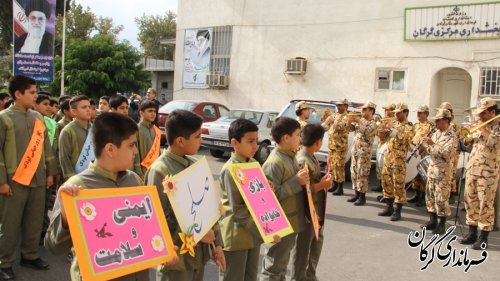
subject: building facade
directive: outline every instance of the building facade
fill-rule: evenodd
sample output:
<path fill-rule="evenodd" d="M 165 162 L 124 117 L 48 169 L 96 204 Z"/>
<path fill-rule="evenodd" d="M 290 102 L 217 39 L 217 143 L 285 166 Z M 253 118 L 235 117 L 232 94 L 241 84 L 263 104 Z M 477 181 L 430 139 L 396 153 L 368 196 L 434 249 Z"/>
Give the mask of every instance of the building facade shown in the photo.
<path fill-rule="evenodd" d="M 482 96 L 490 96 L 500 100 L 500 2 L 446 0 L 418 1 L 381 0 L 377 1 L 304 0 L 246 1 L 200 0 L 196 1 L 179 1 L 175 60 L 174 99 L 197 99 L 221 102 L 231 108 L 281 109 L 290 99 L 336 100 L 343 98 L 360 102 L 370 100 L 380 105 L 390 102 L 407 102 L 413 112 L 421 104 L 427 104 L 434 110 L 442 101 L 450 101 L 455 107 L 457 122 L 462 122 L 464 109 L 475 105 Z M 196 61 L 193 49 L 197 43 L 189 41 L 187 37 L 205 43 L 211 39 L 210 63 L 194 74 L 196 64 L 203 66 L 203 62 Z M 299 70 L 287 67 L 287 59 L 304 57 L 308 66 Z M 198 49 L 198 58 L 207 53 L 207 46 Z M 188 78 L 196 81 L 196 87 L 186 82 Z"/>

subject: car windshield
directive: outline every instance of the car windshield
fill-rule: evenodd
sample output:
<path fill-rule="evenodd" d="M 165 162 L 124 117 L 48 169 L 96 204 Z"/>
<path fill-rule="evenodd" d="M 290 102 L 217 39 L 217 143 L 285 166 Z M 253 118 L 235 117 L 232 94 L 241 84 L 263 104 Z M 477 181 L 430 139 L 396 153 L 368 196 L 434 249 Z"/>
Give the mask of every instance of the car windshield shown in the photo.
<path fill-rule="evenodd" d="M 217 121 L 226 123 L 230 123 L 237 119 L 242 118 L 249 120 L 256 124 L 259 124 L 263 114 L 262 112 L 249 111 L 241 110 L 232 110 L 225 116 L 220 117 Z"/>
<path fill-rule="evenodd" d="M 331 104 L 322 104 L 308 103 L 308 104 L 312 109 L 312 111 L 307 122 L 309 123 L 316 124 L 320 124 L 321 122 L 321 115 L 322 117 L 324 111 L 328 108 L 331 112 L 336 112 L 336 108 L 335 105 Z M 281 115 L 295 119 L 296 118 L 295 109 L 295 103 L 290 103 Z"/>
<path fill-rule="evenodd" d="M 195 108 L 196 104 L 192 102 L 176 101 L 172 101 L 163 106 L 161 111 L 164 112 L 169 113 L 175 110 L 180 109 L 191 111 Z"/>

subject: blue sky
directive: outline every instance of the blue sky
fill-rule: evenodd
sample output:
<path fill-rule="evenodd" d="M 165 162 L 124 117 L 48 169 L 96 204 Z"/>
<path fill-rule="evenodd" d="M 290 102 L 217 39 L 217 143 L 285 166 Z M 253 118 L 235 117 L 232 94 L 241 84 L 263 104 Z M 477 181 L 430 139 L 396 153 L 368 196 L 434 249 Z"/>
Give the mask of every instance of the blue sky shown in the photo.
<path fill-rule="evenodd" d="M 126 39 L 131 42 L 131 44 L 139 49 L 140 47 L 139 43 L 137 39 L 138 30 L 136 25 L 134 19 L 143 15 L 164 15 L 166 11 L 170 10 L 177 13 L 177 4 L 178 0 L 103 0 L 76 0 L 76 4 L 81 4 L 84 8 L 88 6 L 98 16 L 111 17 L 114 23 L 123 25 L 124 29 L 120 34 L 119 39 Z"/>

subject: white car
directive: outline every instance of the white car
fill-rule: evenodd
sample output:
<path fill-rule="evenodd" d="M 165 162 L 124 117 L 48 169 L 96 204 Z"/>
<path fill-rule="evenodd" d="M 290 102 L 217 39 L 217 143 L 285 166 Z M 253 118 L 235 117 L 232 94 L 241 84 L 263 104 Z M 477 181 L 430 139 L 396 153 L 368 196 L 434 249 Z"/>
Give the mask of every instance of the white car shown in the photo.
<path fill-rule="evenodd" d="M 232 148 L 229 142 L 228 135 L 229 126 L 235 119 L 243 118 L 253 122 L 259 127 L 258 135 L 259 147 L 254 158 L 263 164 L 270 152 L 269 146 L 271 145 L 271 136 L 270 134 L 272 125 L 278 114 L 278 112 L 262 110 L 240 109 L 231 110 L 231 111 L 226 115 L 221 117 L 215 121 L 203 123 L 202 128 L 202 146 L 209 148 L 211 155 L 215 157 L 221 157 L 225 154 L 223 153 L 232 151 Z"/>

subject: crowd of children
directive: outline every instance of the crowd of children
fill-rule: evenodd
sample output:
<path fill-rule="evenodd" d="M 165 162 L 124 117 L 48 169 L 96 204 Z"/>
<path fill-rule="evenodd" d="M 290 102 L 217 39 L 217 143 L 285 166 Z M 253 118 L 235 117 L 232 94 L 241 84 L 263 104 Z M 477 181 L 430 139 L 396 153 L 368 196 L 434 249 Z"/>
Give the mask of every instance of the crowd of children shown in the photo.
<path fill-rule="evenodd" d="M 0 280 L 15 280 L 13 269 L 18 242 L 21 236 L 21 265 L 41 270 L 50 266 L 40 258 L 39 247 L 41 237 L 46 248 L 52 254 L 68 254 L 72 248 L 72 242 L 64 209 L 60 197 L 62 192 L 75 196 L 84 188 L 125 187 L 152 185 L 157 187 L 164 213 L 175 245 L 181 247 L 178 221 L 163 190 L 163 181 L 166 176 L 175 175 L 194 163 L 202 141 L 201 132 L 202 119 L 194 113 L 186 110 L 176 110 L 171 113 L 165 125 L 168 147 L 161 152 L 160 145 L 161 132 L 155 124 L 158 107 L 150 96 L 139 104 L 139 125 L 128 116 L 128 99 L 120 95 L 99 98 L 98 106 L 85 95 L 60 97 L 59 103 L 46 94 L 37 93 L 36 81 L 24 76 L 13 76 L 9 82 L 9 93 L 13 103 L 0 112 Z M 265 253 L 262 265 L 261 280 L 284 280 L 290 257 L 293 265 L 292 280 L 316 280 L 315 273 L 323 242 L 323 230 L 316 241 L 307 205 L 305 186 L 311 187 L 320 225 L 324 222 L 326 190 L 332 185 L 331 175 L 321 177 L 319 163 L 314 154 L 321 147 L 324 131 L 320 125 L 306 125 L 302 129 L 298 121 L 284 116 L 274 121 L 271 134 L 277 145 L 263 166 L 263 170 L 293 229 L 293 233 L 284 237 L 275 236 L 273 243 L 264 244 L 250 213 L 229 172 L 230 164 L 252 162 L 258 146 L 258 127 L 250 121 L 241 118 L 230 124 L 229 139 L 234 151 L 222 169 L 219 178 L 224 216 L 201 240 L 195 248 L 195 256 L 181 255 L 177 259 L 156 268 L 156 280 L 203 280 L 204 268 L 209 259 L 213 258 L 220 268 L 222 280 L 257 280 L 261 245 Z M 115 280 L 149 280 L 148 269 L 121 277 Z M 81 280 L 77 258 L 73 257 L 70 280 Z M 58 191 L 49 221 L 44 219 L 51 205 L 49 194 Z"/>

